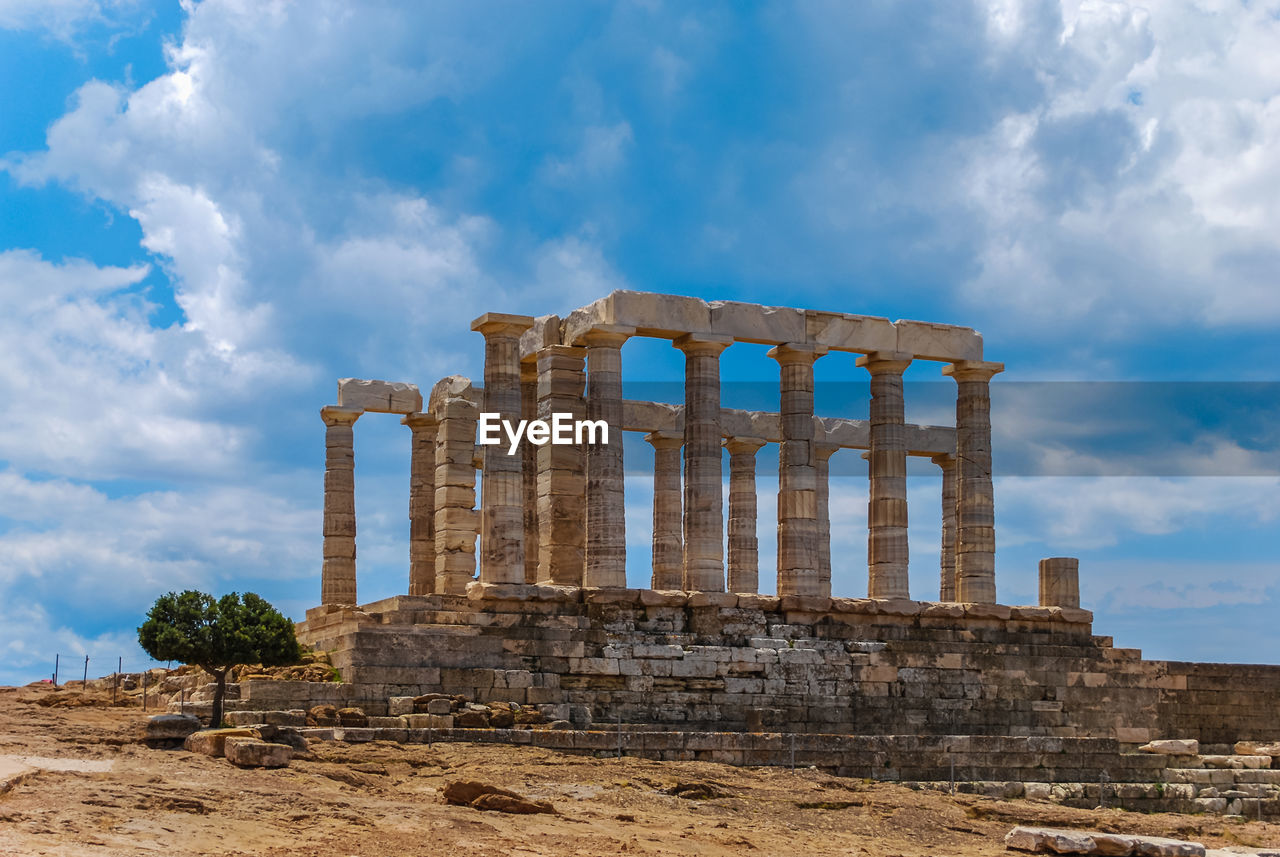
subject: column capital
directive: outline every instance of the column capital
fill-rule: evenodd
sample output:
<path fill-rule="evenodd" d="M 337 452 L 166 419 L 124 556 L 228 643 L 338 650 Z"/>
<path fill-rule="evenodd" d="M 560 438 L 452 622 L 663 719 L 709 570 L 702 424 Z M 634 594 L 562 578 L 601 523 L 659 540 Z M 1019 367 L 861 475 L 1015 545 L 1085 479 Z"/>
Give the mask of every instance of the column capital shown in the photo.
<path fill-rule="evenodd" d="M 797 363 L 811 363 L 828 352 L 828 346 L 815 343 L 784 343 L 768 349 L 767 356 L 776 360 L 782 365 Z"/>
<path fill-rule="evenodd" d="M 883 374 L 901 375 L 911 363 L 914 355 L 908 352 L 890 351 L 876 351 L 858 357 L 855 362 L 857 366 L 867 369 L 873 376 Z"/>
<path fill-rule="evenodd" d="M 833 454 L 842 448 L 837 444 L 818 442 L 814 444 L 813 453 L 816 460 L 823 461 L 829 460 Z"/>
<path fill-rule="evenodd" d="M 765 439 L 756 437 L 743 436 L 727 437 L 723 441 L 723 445 L 730 454 L 748 454 L 753 455 L 768 442 Z"/>
<path fill-rule="evenodd" d="M 734 342 L 733 336 L 705 333 L 687 333 L 673 339 L 673 347 L 679 349 L 687 354 L 695 354 L 717 356 Z"/>
<path fill-rule="evenodd" d="M 627 339 L 635 335 L 636 328 L 628 325 L 597 325 L 581 333 L 573 344 L 588 346 L 606 346 L 621 347 Z"/>
<path fill-rule="evenodd" d="M 439 427 L 439 420 L 431 414 L 418 412 L 405 415 L 401 420 L 402 424 L 407 426 L 414 432 L 425 430 L 433 430 Z"/>
<path fill-rule="evenodd" d="M 942 375 L 953 377 L 957 382 L 966 381 L 989 381 L 994 375 L 1004 371 L 1005 365 L 1000 362 L 974 361 L 956 361 L 942 368 Z"/>
<path fill-rule="evenodd" d="M 683 432 L 655 431 L 646 434 L 643 438 L 657 449 L 665 449 L 680 448 L 684 442 Z"/>
<path fill-rule="evenodd" d="M 471 326 L 472 330 L 483 334 L 486 338 L 493 335 L 502 336 L 518 337 L 525 331 L 533 327 L 535 319 L 529 316 L 498 313 L 485 313 L 472 321 Z"/>
<path fill-rule="evenodd" d="M 352 425 L 365 412 L 361 409 L 330 405 L 322 408 L 320 412 L 322 418 L 327 426 Z"/>
<path fill-rule="evenodd" d="M 958 460 L 953 453 L 940 453 L 931 456 L 930 460 L 940 467 L 945 469 L 954 466 Z"/>

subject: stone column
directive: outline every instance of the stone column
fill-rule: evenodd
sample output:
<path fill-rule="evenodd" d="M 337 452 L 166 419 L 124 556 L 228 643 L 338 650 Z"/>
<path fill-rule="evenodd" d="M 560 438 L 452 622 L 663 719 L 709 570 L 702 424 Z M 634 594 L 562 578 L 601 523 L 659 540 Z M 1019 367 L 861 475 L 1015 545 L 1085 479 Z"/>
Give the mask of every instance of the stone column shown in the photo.
<path fill-rule="evenodd" d="M 321 604 L 356 606 L 356 529 L 354 483 L 354 448 L 353 425 L 363 411 L 335 406 L 327 406 L 320 411 L 326 427 L 326 465 L 324 481 L 323 557 Z"/>
<path fill-rule="evenodd" d="M 435 484 L 435 449 L 438 424 L 435 418 L 425 413 L 413 413 L 403 417 L 401 422 L 411 429 L 411 469 L 409 507 L 410 529 L 410 556 L 409 595 L 429 595 L 435 591 L 435 543 L 434 526 Z"/>
<path fill-rule="evenodd" d="M 586 485 L 583 448 L 576 444 L 555 446 L 549 443 L 537 448 L 537 509 L 539 529 L 537 583 L 582 586 L 585 557 Z M 584 349 L 565 345 L 549 345 L 538 351 L 537 418 L 550 422 L 555 413 L 569 413 L 575 421 L 585 418 L 584 385 Z"/>
<path fill-rule="evenodd" d="M 940 600 L 946 602 L 956 602 L 956 459 L 954 455 L 944 453 L 932 456 L 931 460 L 940 467 L 942 475 L 941 499 L 942 507 L 942 520 L 940 563 Z"/>
<path fill-rule="evenodd" d="M 956 420 L 957 454 L 956 500 L 957 516 L 957 600 L 964 602 L 994 603 L 996 599 L 994 558 L 995 543 L 992 471 L 989 381 L 1004 368 L 1002 363 L 975 361 L 959 361 L 943 368 L 943 374 L 954 378 L 957 383 L 957 412 Z"/>
<path fill-rule="evenodd" d="M 537 492 L 538 467 L 537 456 L 540 446 L 525 441 L 520 448 L 522 455 L 524 538 L 524 583 L 533 585 L 537 580 L 540 535 L 538 525 Z M 532 421 L 538 418 L 537 383 L 537 370 L 536 357 L 532 356 L 521 361 L 521 419 Z"/>
<path fill-rule="evenodd" d="M 764 439 L 751 437 L 736 437 L 725 439 L 724 444 L 730 455 L 730 479 L 728 533 L 728 592 L 754 594 L 758 592 L 758 549 L 757 526 L 756 453 L 765 443 Z"/>
<path fill-rule="evenodd" d="M 478 533 L 478 514 L 475 509 L 475 463 L 477 406 L 465 398 L 448 398 L 439 404 L 435 465 L 436 594 L 463 595 L 475 572 L 475 544 Z"/>
<path fill-rule="evenodd" d="M 681 474 L 681 448 L 683 444 L 683 434 L 672 432 L 651 432 L 644 437 L 654 448 L 653 524 L 652 547 L 652 588 L 656 590 L 679 590 L 683 588 L 683 565 Z"/>
<path fill-rule="evenodd" d="M 898 352 L 876 352 L 858 358 L 857 364 L 871 373 L 870 433 L 870 497 L 868 509 L 868 592 L 870 598 L 908 598 L 908 517 L 906 483 L 906 448 L 903 373 L 911 361 L 911 355 Z"/>
<path fill-rule="evenodd" d="M 501 442 L 483 446 L 482 484 L 481 493 L 482 513 L 480 579 L 483 583 L 523 583 L 525 579 L 524 534 L 524 490 L 521 451 L 510 454 L 505 435 L 501 435 Z M 500 419 L 514 423 L 521 419 L 520 335 L 534 323 L 531 317 L 489 313 L 474 320 L 471 327 L 485 337 L 483 412 L 499 415 Z"/>
<path fill-rule="evenodd" d="M 1051 606 L 1079 608 L 1079 583 L 1078 579 L 1079 563 L 1078 558 L 1068 557 L 1054 557 L 1041 560 L 1039 564 L 1039 602 L 1041 606 Z"/>
<path fill-rule="evenodd" d="M 729 337 L 692 333 L 676 338 L 673 345 L 685 353 L 684 462 L 684 589 L 688 591 L 725 592 L 722 445 L 720 422 L 720 392 L 719 355 L 733 340 Z"/>
<path fill-rule="evenodd" d="M 626 587 L 625 503 L 622 404 L 621 346 L 634 332 L 634 328 L 615 325 L 601 325 L 581 336 L 586 347 L 587 375 L 586 407 L 588 420 L 603 420 L 608 426 L 609 444 L 588 444 L 586 451 L 587 496 L 586 513 L 586 552 L 583 585 L 587 587 Z"/>
<path fill-rule="evenodd" d="M 825 345 L 793 344 L 774 346 L 767 354 L 780 363 L 780 416 L 782 440 L 779 449 L 779 471 L 777 551 L 777 591 L 778 595 L 830 596 L 829 586 L 824 588 L 819 577 L 817 555 L 818 522 L 814 449 L 814 387 L 813 362 L 827 352 Z"/>
<path fill-rule="evenodd" d="M 832 573 L 829 470 L 830 457 L 841 447 L 834 444 L 816 443 L 814 449 L 817 507 L 817 527 L 818 535 L 816 560 L 820 585 L 830 590 Z"/>

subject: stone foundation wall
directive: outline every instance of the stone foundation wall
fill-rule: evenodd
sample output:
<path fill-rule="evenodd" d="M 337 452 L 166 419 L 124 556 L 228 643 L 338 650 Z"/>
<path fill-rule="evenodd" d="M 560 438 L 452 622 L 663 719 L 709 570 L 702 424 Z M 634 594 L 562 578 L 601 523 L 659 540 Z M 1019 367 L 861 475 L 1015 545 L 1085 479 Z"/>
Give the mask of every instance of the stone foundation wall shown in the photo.
<path fill-rule="evenodd" d="M 1110 638 L 1092 636 L 1090 613 L 1076 609 L 858 599 L 829 599 L 549 587 L 473 587 L 470 596 L 399 596 L 358 609 L 316 608 L 299 627 L 301 639 L 329 652 L 344 679 L 346 701 L 382 715 L 389 697 L 441 691 L 483 701 L 570 705 L 598 722 L 644 723 L 679 730 L 743 731 L 755 717 L 766 731 L 866 735 L 983 735 L 1112 738 L 1126 745 L 1168 735 L 1218 743 L 1276 734 L 1280 668 L 1145 662 L 1137 650 L 1113 648 Z"/>

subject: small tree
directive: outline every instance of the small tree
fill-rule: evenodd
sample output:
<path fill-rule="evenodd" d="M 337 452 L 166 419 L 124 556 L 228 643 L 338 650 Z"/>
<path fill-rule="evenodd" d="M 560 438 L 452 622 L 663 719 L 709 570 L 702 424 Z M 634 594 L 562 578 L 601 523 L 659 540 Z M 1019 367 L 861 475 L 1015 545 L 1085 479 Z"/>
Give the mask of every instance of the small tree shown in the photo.
<path fill-rule="evenodd" d="M 140 645 L 152 658 L 198 665 L 211 675 L 216 682 L 211 721 L 214 728 L 221 724 L 227 673 L 234 665 L 259 663 L 265 666 L 280 666 L 298 662 L 301 654 L 292 623 L 266 601 L 253 593 L 231 593 L 217 600 L 205 593 L 187 590 L 178 595 L 171 592 L 157 599 L 138 631 Z"/>

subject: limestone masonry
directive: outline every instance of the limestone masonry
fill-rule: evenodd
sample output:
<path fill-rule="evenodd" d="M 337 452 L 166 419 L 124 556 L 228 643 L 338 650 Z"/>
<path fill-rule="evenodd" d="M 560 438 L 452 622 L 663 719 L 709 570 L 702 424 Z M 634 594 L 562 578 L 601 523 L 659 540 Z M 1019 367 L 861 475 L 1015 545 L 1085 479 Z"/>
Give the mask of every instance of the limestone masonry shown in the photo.
<path fill-rule="evenodd" d="M 978 780 L 1163 783 L 1176 768 L 1167 754 L 1129 752 L 1154 739 L 1194 739 L 1208 746 L 1280 739 L 1280 667 L 1151 662 L 1092 633 L 1092 614 L 1080 608 L 1077 560 L 1061 556 L 1041 561 L 1039 605 L 997 604 L 989 383 L 1004 365 L 984 360 L 982 338 L 971 328 L 619 290 L 562 318 L 487 313 L 471 325 L 484 339 L 483 385 L 455 375 L 435 383 L 425 404 L 415 385 L 342 379 L 336 404 L 324 408 L 326 455 L 321 602 L 298 627 L 300 639 L 330 653 L 344 684 L 291 686 L 274 705 L 253 702 L 250 687 L 230 707 L 357 706 L 409 729 L 434 725 L 441 739 L 460 731 L 448 714 L 415 714 L 412 698 L 436 694 L 531 707 L 577 728 L 551 743 L 582 751 L 607 751 L 626 734 L 629 752 L 693 758 L 700 740 L 729 762 L 782 765 L 799 735 L 801 761 L 845 773 L 895 779 L 940 780 L 959 754 Z M 361 606 L 357 598 L 353 425 L 365 412 L 398 413 L 412 434 L 409 486 L 410 549 L 407 594 Z M 840 449 L 865 450 L 869 465 L 867 598 L 832 592 L 827 462 Z M 925 598 L 908 591 L 907 456 L 927 457 L 942 473 L 939 590 Z M 655 448 L 651 589 L 626 589 L 623 432 L 639 432 Z M 667 339 L 686 356 L 683 406 L 623 399 L 624 343 L 633 336 Z M 779 367 L 780 394 L 777 412 L 740 411 L 720 406 L 720 355 L 737 342 L 765 344 Z M 476 444 L 481 412 L 509 420 L 605 420 L 610 442 L 579 445 Z M 910 425 L 904 419 L 903 373 L 913 361 L 932 361 L 957 384 L 955 427 Z M 869 420 L 814 414 L 814 362 L 836 352 L 871 383 Z M 776 595 L 760 595 L 755 456 L 767 443 L 778 446 Z M 1255 797 L 1277 812 L 1274 780 Z M 728 509 L 723 508 L 722 448 L 728 452 Z M 1197 774 L 1186 774 L 1187 800 L 1216 799 L 1197 795 Z M 500 728 L 482 740 L 529 741 Z"/>

